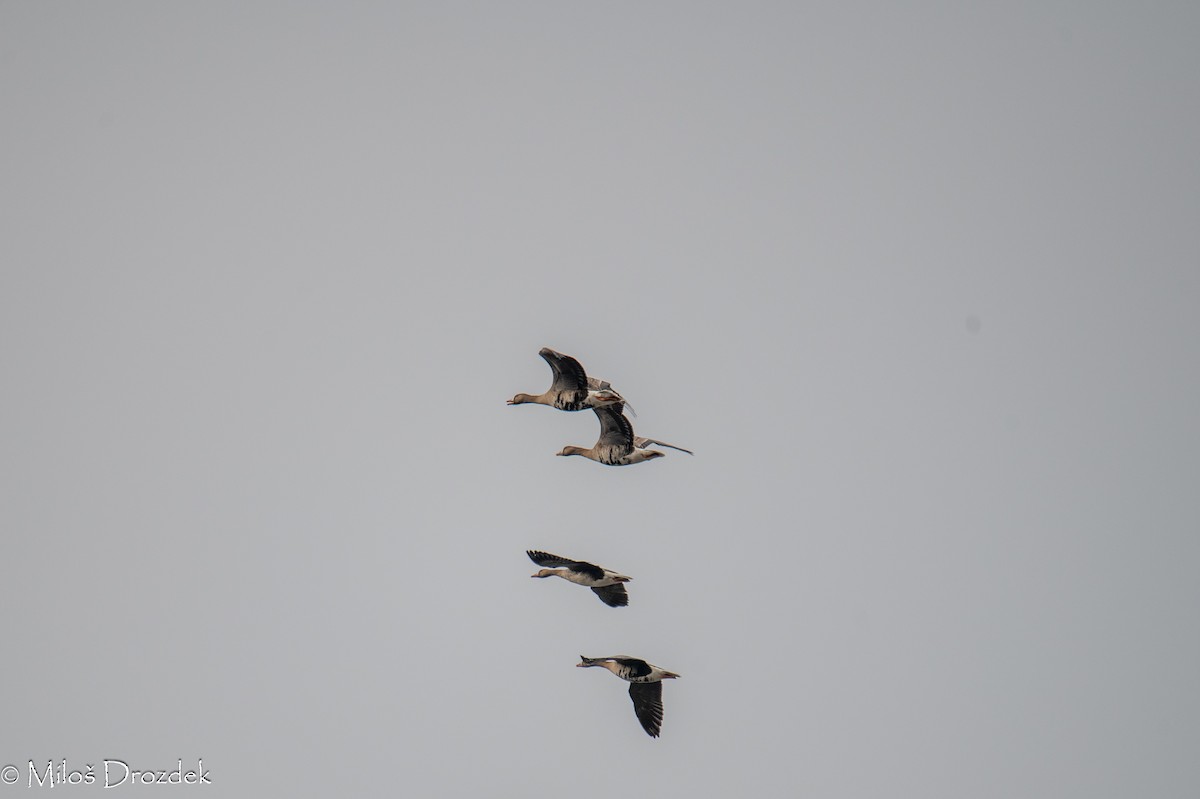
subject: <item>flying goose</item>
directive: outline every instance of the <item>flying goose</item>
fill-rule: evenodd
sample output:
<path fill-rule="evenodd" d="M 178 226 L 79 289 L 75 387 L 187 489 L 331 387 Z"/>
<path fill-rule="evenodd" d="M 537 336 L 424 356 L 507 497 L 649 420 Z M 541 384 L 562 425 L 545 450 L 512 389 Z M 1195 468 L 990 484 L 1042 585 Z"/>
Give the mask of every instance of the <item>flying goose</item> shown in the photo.
<path fill-rule="evenodd" d="M 547 567 L 530 576 L 534 578 L 560 577 L 570 582 L 589 587 L 607 605 L 613 607 L 623 607 L 628 605 L 628 596 L 623 583 L 628 582 L 631 578 L 587 562 L 575 561 L 541 551 L 526 551 L 529 558 L 538 565 Z"/>
<path fill-rule="evenodd" d="M 612 407 L 620 411 L 625 403 L 624 399 L 608 382 L 589 377 L 580 363 L 574 358 L 543 347 L 538 353 L 549 365 L 553 372 L 552 386 L 541 395 L 519 393 L 506 403 L 510 405 L 533 403 L 552 406 L 560 410 L 575 411 L 599 407 Z"/>
<path fill-rule="evenodd" d="M 620 678 L 630 682 L 629 693 L 638 719 L 647 733 L 652 737 L 658 737 L 663 719 L 662 692 L 662 680 L 678 678 L 680 675 L 664 670 L 641 659 L 625 656 L 598 658 L 590 658 L 581 655 L 581 661 L 576 667 L 601 667 L 607 669 Z"/>
<path fill-rule="evenodd" d="M 566 446 L 557 454 L 561 456 L 580 455 L 606 465 L 618 466 L 634 464 L 666 455 L 662 452 L 645 448 L 656 444 L 678 450 L 691 455 L 691 451 L 658 440 L 635 436 L 630 422 L 618 409 L 610 407 L 594 407 L 593 410 L 599 419 L 601 426 L 600 437 L 592 448 L 583 448 L 576 446 Z"/>

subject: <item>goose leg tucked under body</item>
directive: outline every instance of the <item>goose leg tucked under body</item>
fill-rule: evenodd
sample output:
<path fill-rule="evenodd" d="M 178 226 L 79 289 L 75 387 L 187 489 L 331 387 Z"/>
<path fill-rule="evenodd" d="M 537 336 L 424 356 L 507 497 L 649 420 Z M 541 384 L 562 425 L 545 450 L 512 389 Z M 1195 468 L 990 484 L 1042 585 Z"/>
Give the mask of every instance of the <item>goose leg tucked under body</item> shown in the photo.
<path fill-rule="evenodd" d="M 576 667 L 597 667 L 606 668 L 616 676 L 630 682 L 629 693 L 634 706 L 636 716 L 646 732 L 652 737 L 658 737 L 663 719 L 662 690 L 662 680 L 679 678 L 680 675 L 665 670 L 641 659 L 622 655 L 613 657 L 591 658 L 581 655 L 581 661 Z"/>

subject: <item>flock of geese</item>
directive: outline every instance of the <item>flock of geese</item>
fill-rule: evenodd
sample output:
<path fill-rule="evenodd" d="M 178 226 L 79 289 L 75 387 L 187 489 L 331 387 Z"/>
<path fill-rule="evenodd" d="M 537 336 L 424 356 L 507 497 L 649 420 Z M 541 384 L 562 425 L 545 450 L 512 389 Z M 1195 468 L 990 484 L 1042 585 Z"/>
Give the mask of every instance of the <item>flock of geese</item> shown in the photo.
<path fill-rule="evenodd" d="M 557 454 L 561 456 L 579 455 L 608 466 L 626 466 L 665 456 L 663 452 L 649 448 L 658 445 L 693 454 L 688 450 L 658 440 L 635 436 L 631 422 L 623 413 L 628 403 L 608 382 L 589 377 L 575 358 L 544 348 L 538 353 L 554 371 L 550 389 L 538 395 L 519 393 L 508 401 L 509 405 L 532 403 L 550 406 L 565 411 L 593 410 L 600 422 L 600 436 L 593 447 L 566 446 Z M 629 692 L 637 718 L 648 735 L 658 738 L 663 718 L 662 680 L 681 676 L 637 658 L 622 655 L 610 657 L 590 658 L 582 655 L 577 667 L 602 667 L 629 683 Z M 609 607 L 623 607 L 629 604 L 625 586 L 632 578 L 603 567 L 536 550 L 528 550 L 527 556 L 541 568 L 532 578 L 557 577 L 589 588 Z"/>
<path fill-rule="evenodd" d="M 630 465 L 665 456 L 663 452 L 646 448 L 656 445 L 678 450 L 691 455 L 690 451 L 658 440 L 635 436 L 632 425 L 623 412 L 627 402 L 606 381 L 590 378 L 577 360 L 544 347 L 538 354 L 550 365 L 554 375 L 551 387 L 540 395 L 518 394 L 508 401 L 509 405 L 532 403 L 546 405 L 565 411 L 593 410 L 600 421 L 601 431 L 596 444 L 590 448 L 567 445 L 557 454 L 561 456 L 579 455 L 606 465 L 617 466 Z"/>

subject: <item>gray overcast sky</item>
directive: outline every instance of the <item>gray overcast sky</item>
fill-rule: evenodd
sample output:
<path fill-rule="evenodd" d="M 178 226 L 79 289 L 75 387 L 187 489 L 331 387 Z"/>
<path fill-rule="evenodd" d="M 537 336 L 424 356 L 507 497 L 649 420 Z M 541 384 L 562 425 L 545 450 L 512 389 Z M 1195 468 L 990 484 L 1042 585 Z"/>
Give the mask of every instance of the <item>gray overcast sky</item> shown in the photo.
<path fill-rule="evenodd" d="M 1185 3 L 73 3 L 0 3 L 0 526 L 5 534 L 0 600 L 6 646 L 0 765 L 67 759 L 71 770 L 114 757 L 148 770 L 204 758 L 218 796 L 697 796 L 1194 798 L 1200 791 L 1200 540 L 1200 5 Z M 503 402 L 550 383 L 540 346 L 571 353 L 633 401 L 638 432 L 696 450 L 620 470 L 553 453 L 596 440 L 595 417 Z M 576 661 L 579 655 L 636 654 L 684 676 L 666 685 L 663 736 L 652 741 L 638 728 L 623 682 Z M 529 547 L 591 560 L 633 576 L 630 608 L 612 611 L 580 587 L 530 579 Z"/>

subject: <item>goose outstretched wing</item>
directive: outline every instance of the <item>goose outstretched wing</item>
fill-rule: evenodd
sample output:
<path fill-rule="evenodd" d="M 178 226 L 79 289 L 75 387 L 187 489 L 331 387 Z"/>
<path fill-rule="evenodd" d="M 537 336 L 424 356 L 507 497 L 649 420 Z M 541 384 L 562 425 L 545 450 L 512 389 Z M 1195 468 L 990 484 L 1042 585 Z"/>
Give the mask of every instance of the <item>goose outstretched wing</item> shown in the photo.
<path fill-rule="evenodd" d="M 548 553 L 537 551 L 527 551 L 527 554 L 533 562 L 546 568 L 566 568 L 597 580 L 604 579 L 604 570 L 599 566 L 586 562 L 572 560 Z"/>
<path fill-rule="evenodd" d="M 662 682 L 651 682 L 647 683 L 630 683 L 629 692 L 638 719 L 646 732 L 652 737 L 658 737 L 663 719 L 662 686 Z"/>
<path fill-rule="evenodd" d="M 612 585 L 601 587 L 592 587 L 592 591 L 607 605 L 611 607 L 623 607 L 628 605 L 628 595 L 623 584 L 617 583 Z"/>
<path fill-rule="evenodd" d="M 634 437 L 633 442 L 637 448 L 642 449 L 656 445 L 671 448 L 685 453 L 691 455 L 695 454 L 691 451 L 662 441 L 644 437 Z"/>
<path fill-rule="evenodd" d="M 583 367 L 575 358 L 559 353 L 548 348 L 544 348 L 539 351 L 539 355 L 546 361 L 553 371 L 552 391 L 586 392 L 589 387 L 589 380 Z"/>
<path fill-rule="evenodd" d="M 614 450 L 621 455 L 629 454 L 634 448 L 634 435 L 632 425 L 624 415 L 614 409 L 605 407 L 592 408 L 599 419 L 601 426 L 601 432 L 596 445 L 596 449 L 603 449 Z"/>

